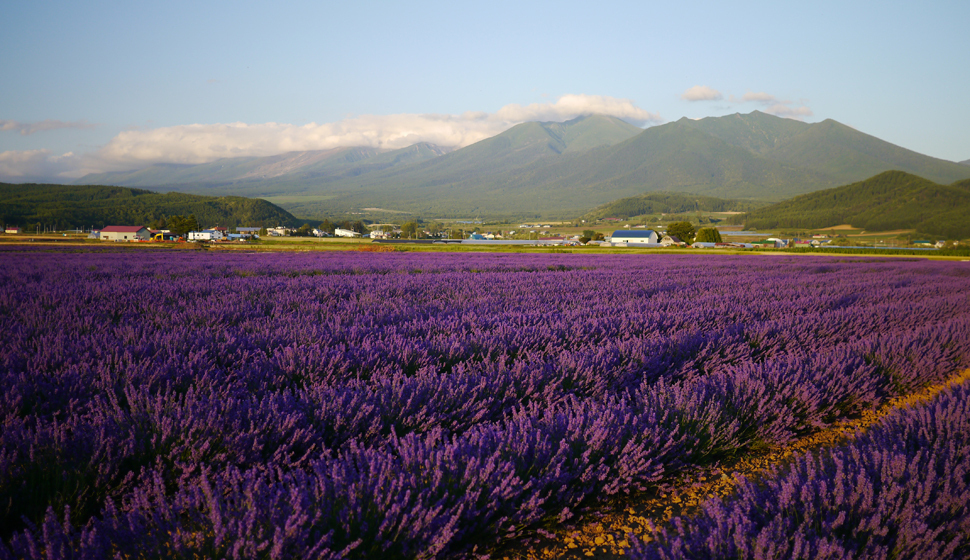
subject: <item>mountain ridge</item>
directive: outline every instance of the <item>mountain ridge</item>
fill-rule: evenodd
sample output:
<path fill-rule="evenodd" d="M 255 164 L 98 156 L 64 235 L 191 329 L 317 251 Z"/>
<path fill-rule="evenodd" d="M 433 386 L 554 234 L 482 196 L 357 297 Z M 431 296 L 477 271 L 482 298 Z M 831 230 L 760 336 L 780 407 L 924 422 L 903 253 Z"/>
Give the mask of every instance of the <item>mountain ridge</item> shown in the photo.
<path fill-rule="evenodd" d="M 355 161 L 337 161 L 264 178 L 205 183 L 192 181 L 199 170 L 177 170 L 184 182 L 153 185 L 158 188 L 217 194 L 240 194 L 266 197 L 303 216 L 323 216 L 358 211 L 362 208 L 379 207 L 431 216 L 461 213 L 513 216 L 575 216 L 613 200 L 650 192 L 684 192 L 720 198 L 777 201 L 808 192 L 836 187 L 896 168 L 943 184 L 970 177 L 969 166 L 918 154 L 828 119 L 812 124 L 756 112 L 693 120 L 686 118 L 642 130 L 616 118 L 594 115 L 563 122 L 524 122 L 497 135 L 457 150 L 439 153 L 427 145 L 409 158 L 402 157 L 403 151 L 367 155 Z M 272 169 L 269 161 L 237 163 L 238 169 Z"/>

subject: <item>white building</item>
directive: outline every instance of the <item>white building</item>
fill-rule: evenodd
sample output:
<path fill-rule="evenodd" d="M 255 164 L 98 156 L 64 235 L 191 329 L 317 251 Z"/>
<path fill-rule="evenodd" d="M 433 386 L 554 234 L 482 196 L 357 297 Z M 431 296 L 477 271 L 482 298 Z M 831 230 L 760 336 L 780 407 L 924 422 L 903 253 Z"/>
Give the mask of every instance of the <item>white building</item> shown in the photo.
<path fill-rule="evenodd" d="M 5 233 L 8 234 L 20 234 L 22 231 L 20 227 L 18 226 L 7 226 L 5 229 Z"/>
<path fill-rule="evenodd" d="M 335 236 L 340 237 L 346 237 L 350 238 L 357 237 L 361 237 L 361 234 L 357 232 L 340 228 L 335 228 Z"/>
<path fill-rule="evenodd" d="M 267 231 L 270 236 L 284 236 L 289 235 L 293 233 L 294 229 L 281 226 L 278 226 L 273 228 L 268 228 Z"/>
<path fill-rule="evenodd" d="M 221 230 L 209 229 L 208 230 L 198 231 L 193 231 L 188 233 L 188 241 L 221 241 L 226 239 Z"/>
<path fill-rule="evenodd" d="M 106 241 L 133 241 L 146 240 L 150 239 L 151 235 L 150 231 L 144 226 L 106 226 L 100 230 L 99 239 Z"/>

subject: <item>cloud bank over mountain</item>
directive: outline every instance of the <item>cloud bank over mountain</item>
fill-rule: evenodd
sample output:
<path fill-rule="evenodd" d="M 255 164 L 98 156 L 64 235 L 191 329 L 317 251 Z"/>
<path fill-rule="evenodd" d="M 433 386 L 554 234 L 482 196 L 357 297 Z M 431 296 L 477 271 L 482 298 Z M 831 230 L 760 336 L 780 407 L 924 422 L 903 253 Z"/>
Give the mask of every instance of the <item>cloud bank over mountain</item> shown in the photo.
<path fill-rule="evenodd" d="M 498 134 L 519 123 L 530 121 L 564 121 L 584 115 L 599 114 L 614 116 L 639 126 L 662 123 L 661 117 L 637 106 L 633 100 L 595 95 L 571 94 L 561 96 L 554 102 L 525 105 L 509 104 L 494 112 L 466 112 L 459 115 L 431 114 L 358 115 L 331 123 L 298 125 L 272 122 L 255 124 L 243 123 L 190 124 L 142 130 L 124 130 L 94 153 L 78 156 L 71 154 L 56 156 L 44 151 L 22 152 L 5 152 L 0 155 L 0 178 L 52 176 L 70 179 L 92 172 L 134 169 L 158 163 L 199 164 L 223 158 L 250 156 L 261 157 L 293 151 L 319 150 L 351 146 L 397 149 L 425 141 L 442 146 L 460 148 Z"/>

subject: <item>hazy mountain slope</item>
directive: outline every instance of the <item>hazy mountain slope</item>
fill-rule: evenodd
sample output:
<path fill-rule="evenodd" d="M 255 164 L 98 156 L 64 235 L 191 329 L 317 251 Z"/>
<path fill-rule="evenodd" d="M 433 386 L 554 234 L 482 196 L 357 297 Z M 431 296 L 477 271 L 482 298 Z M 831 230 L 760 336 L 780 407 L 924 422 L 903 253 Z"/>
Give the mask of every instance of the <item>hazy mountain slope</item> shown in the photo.
<path fill-rule="evenodd" d="M 420 143 L 401 149 L 392 151 L 366 147 L 347 147 L 328 150 L 293 152 L 267 157 L 225 158 L 210 163 L 193 165 L 157 164 L 139 171 L 88 175 L 78 180 L 75 184 L 105 184 L 150 187 L 174 187 L 188 185 L 213 192 L 258 195 L 280 190 L 269 187 L 278 182 L 311 181 L 315 183 L 334 181 L 437 157 L 451 150 L 424 143 Z M 219 188 L 232 185 L 232 189 Z"/>
<path fill-rule="evenodd" d="M 208 163 L 191 165 L 181 164 L 157 164 L 138 171 L 94 174 L 83 177 L 75 184 L 116 184 L 128 186 L 152 186 L 197 183 L 213 184 L 261 180 L 279 176 L 301 168 L 318 168 L 332 165 L 351 164 L 380 154 L 381 150 L 366 148 L 336 148 L 338 149 L 304 152 L 292 152 L 266 157 L 225 158 Z"/>
<path fill-rule="evenodd" d="M 970 222 L 966 218 L 970 213 L 970 179 L 947 185 L 941 185 L 920 177 L 900 171 L 887 171 L 857 183 L 807 194 L 748 213 L 741 219 L 747 228 L 767 229 L 778 228 L 824 228 L 846 223 L 872 231 L 884 231 L 898 229 L 914 229 L 924 233 L 959 238 L 970 237 Z"/>
<path fill-rule="evenodd" d="M 796 168 L 765 158 L 699 130 L 690 120 L 683 120 L 649 128 L 636 137 L 601 154 L 597 161 L 582 161 L 570 162 L 575 167 L 587 167 L 590 171 L 573 175 L 598 190 L 619 192 L 634 190 L 639 192 L 666 191 L 684 192 L 726 198 L 762 198 L 779 200 L 798 193 L 829 186 L 829 180 L 809 170 Z"/>
<path fill-rule="evenodd" d="M 967 177 L 967 168 L 956 163 L 924 155 L 889 143 L 827 118 L 822 122 L 811 125 L 803 132 L 786 140 L 778 147 L 765 153 L 767 157 L 792 165 L 812 169 L 825 174 L 840 183 L 855 181 L 889 170 L 899 170 L 914 174 L 942 183 L 948 183 Z"/>
<path fill-rule="evenodd" d="M 959 162 L 960 164 L 970 166 L 970 159 L 966 160 Z"/>
<path fill-rule="evenodd" d="M 642 132 L 639 128 L 614 118 L 594 115 L 575 119 L 562 123 L 550 123 L 530 122 L 517 125 L 504 132 L 441 157 L 414 166 L 397 168 L 387 173 L 372 176 L 353 186 L 383 186 L 390 181 L 398 188 L 406 186 L 422 187 L 447 184 L 457 186 L 467 181 L 488 186 L 495 176 L 514 173 L 539 161 L 554 163 L 560 160 L 559 155 L 580 153 L 596 148 L 620 143 Z"/>
<path fill-rule="evenodd" d="M 239 197 L 212 197 L 172 192 L 164 194 L 152 191 L 112 186 L 84 185 L 18 184 L 0 183 L 0 223 L 20 225 L 26 229 L 37 223 L 67 228 L 98 228 L 108 225 L 149 225 L 159 219 L 175 215 L 195 215 L 203 226 L 286 225 L 300 225 L 300 221 L 288 212 L 264 200 Z"/>

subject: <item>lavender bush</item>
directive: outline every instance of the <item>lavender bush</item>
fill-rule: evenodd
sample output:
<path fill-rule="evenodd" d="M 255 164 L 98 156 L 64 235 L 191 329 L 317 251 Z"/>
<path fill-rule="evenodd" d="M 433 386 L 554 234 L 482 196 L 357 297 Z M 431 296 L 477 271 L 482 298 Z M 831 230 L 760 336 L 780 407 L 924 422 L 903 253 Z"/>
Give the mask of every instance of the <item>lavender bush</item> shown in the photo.
<path fill-rule="evenodd" d="M 0 454 L 0 555 L 17 557 L 366 557 L 435 558 L 485 548 L 549 515 L 563 518 L 599 497 L 646 488 L 685 469 L 766 444 L 778 444 L 970 366 L 970 275 L 964 263 L 749 257 L 315 253 L 311 254 L 21 253 L 0 253 L 0 304 L 7 334 L 0 340 L 1 411 Z"/>

